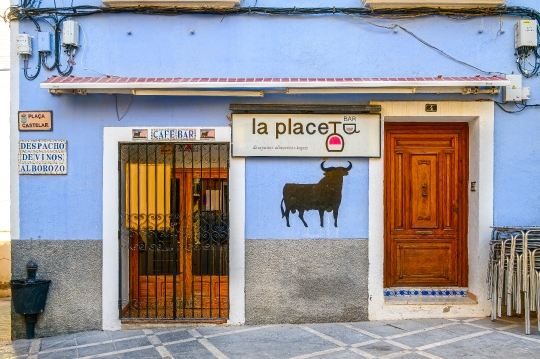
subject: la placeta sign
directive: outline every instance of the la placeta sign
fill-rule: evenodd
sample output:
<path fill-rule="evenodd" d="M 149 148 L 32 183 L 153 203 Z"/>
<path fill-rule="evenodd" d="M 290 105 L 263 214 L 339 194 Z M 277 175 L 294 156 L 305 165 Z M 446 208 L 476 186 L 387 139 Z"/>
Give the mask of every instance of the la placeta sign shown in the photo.
<path fill-rule="evenodd" d="M 380 116 L 368 114 L 233 114 L 232 121 L 232 156 L 238 157 L 259 156 L 309 157 L 380 157 Z"/>

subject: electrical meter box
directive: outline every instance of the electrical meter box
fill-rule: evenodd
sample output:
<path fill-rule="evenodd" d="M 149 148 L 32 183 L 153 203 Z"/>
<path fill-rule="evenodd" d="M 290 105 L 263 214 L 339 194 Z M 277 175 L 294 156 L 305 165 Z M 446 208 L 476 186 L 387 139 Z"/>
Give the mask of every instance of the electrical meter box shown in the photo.
<path fill-rule="evenodd" d="M 37 40 L 37 44 L 38 52 L 43 53 L 49 53 L 52 51 L 51 46 L 51 42 L 52 34 L 49 32 L 43 31 L 39 31 L 41 32 L 38 32 Z"/>
<path fill-rule="evenodd" d="M 523 75 L 506 75 L 507 80 L 511 81 L 511 84 L 504 87 L 503 90 L 503 102 L 517 102 L 524 101 L 530 99 L 530 87 L 523 87 L 522 85 Z"/>
<path fill-rule="evenodd" d="M 537 21 L 535 20 L 521 20 L 516 23 L 515 28 L 515 47 L 516 49 L 524 47 L 528 47 L 535 48 L 538 46 Z"/>
<path fill-rule="evenodd" d="M 62 39 L 62 46 L 66 47 L 67 46 L 72 46 L 79 47 L 79 25 L 76 21 L 68 20 L 63 22 Z"/>
<path fill-rule="evenodd" d="M 17 46 L 17 54 L 20 55 L 32 55 L 32 38 L 30 35 L 26 34 L 19 34 L 18 33 L 16 42 Z"/>

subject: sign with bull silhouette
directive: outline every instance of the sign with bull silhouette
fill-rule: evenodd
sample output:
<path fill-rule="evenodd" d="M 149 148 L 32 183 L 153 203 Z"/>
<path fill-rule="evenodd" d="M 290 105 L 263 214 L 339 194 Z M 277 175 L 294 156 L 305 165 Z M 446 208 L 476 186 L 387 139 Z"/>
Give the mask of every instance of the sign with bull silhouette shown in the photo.
<path fill-rule="evenodd" d="M 254 156 L 265 157 L 354 157 L 380 157 L 380 115 L 370 114 L 233 114 L 232 129 L 232 155 L 242 157 Z"/>
<path fill-rule="evenodd" d="M 352 167 L 352 162 L 346 161 L 350 164 L 346 167 L 324 167 L 325 160 L 320 165 L 324 175 L 318 183 L 312 184 L 306 184 L 286 183 L 283 188 L 283 197 L 280 205 L 282 216 L 286 218 L 286 225 L 290 228 L 289 216 L 292 211 L 293 215 L 298 210 L 298 216 L 306 228 L 308 225 L 304 219 L 304 212 L 312 210 L 318 210 L 320 219 L 320 226 L 323 227 L 324 211 L 333 212 L 334 226 L 338 228 L 338 215 L 342 197 L 343 177 L 347 176 Z"/>

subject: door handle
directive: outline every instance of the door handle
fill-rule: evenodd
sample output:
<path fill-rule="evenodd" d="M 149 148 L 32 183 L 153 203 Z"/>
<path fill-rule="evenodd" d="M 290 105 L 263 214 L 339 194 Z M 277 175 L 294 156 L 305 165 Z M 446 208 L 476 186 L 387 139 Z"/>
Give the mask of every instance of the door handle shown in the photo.
<path fill-rule="evenodd" d="M 421 234 L 426 235 L 433 234 L 433 232 L 432 231 L 424 230 L 420 230 L 415 232 L 417 233 L 415 234 Z"/>
<path fill-rule="evenodd" d="M 426 193 L 427 188 L 427 184 L 423 183 L 422 185 L 423 191 L 422 196 L 427 197 L 427 191 Z"/>

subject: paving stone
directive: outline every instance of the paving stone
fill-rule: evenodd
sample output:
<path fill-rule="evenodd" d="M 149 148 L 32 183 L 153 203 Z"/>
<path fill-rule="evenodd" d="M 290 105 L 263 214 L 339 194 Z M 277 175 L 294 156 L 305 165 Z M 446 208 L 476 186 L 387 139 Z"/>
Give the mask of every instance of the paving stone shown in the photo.
<path fill-rule="evenodd" d="M 66 337 L 59 340 L 56 339 L 58 338 L 46 338 L 42 339 L 41 344 L 41 351 L 71 347 L 77 346 L 77 342 L 75 336 L 69 336 L 71 337 Z"/>
<path fill-rule="evenodd" d="M 72 350 L 67 350 L 58 352 L 46 353 L 41 353 L 38 355 L 38 359 L 69 359 L 76 358 L 78 357 L 77 350 L 78 349 L 70 349 Z"/>
<path fill-rule="evenodd" d="M 152 345 L 149 340 L 145 335 L 144 337 L 138 338 L 134 338 L 130 339 L 124 338 L 121 340 L 116 341 L 112 343 L 114 346 L 116 350 L 122 350 L 134 348 L 147 346 Z"/>
<path fill-rule="evenodd" d="M 413 331 L 422 329 L 428 327 L 432 327 L 450 323 L 445 319 L 423 319 L 421 320 L 411 320 L 389 321 L 383 321 L 386 325 L 405 331 Z"/>
<path fill-rule="evenodd" d="M 136 351 L 118 354 L 118 358 L 123 359 L 161 359 L 162 357 L 159 353 L 155 348 L 146 348 L 148 349 L 144 349 Z"/>
<path fill-rule="evenodd" d="M 462 323 L 464 324 L 459 323 L 459 324 L 448 326 L 443 328 L 442 330 L 454 333 L 458 333 L 461 335 L 476 333 L 481 331 L 485 331 L 487 329 L 480 328 L 473 325 L 469 325 L 468 323 Z"/>
<path fill-rule="evenodd" d="M 259 329 L 269 327 L 267 326 L 261 326 L 257 325 L 249 326 L 243 326 L 239 325 L 241 326 L 226 326 L 204 327 L 200 327 L 195 329 L 200 333 L 205 336 L 212 335 L 227 333 L 230 333 L 240 331 L 245 331 L 246 328 L 249 328 L 251 330 L 257 330 Z"/>
<path fill-rule="evenodd" d="M 315 330 L 325 335 L 327 335 L 342 342 L 346 344 L 354 344 L 363 342 L 374 339 L 370 337 L 360 333 L 359 332 L 342 325 L 330 324 L 308 324 L 306 326 Z"/>
<path fill-rule="evenodd" d="M 171 342 L 185 339 L 192 338 L 192 335 L 187 332 L 188 331 L 183 330 L 181 331 L 176 331 L 161 333 L 157 335 L 158 337 L 161 341 L 163 343 Z"/>
<path fill-rule="evenodd" d="M 103 359 L 119 359 L 121 358 L 119 354 L 112 354 L 110 355 L 101 356 L 98 358 Z"/>
<path fill-rule="evenodd" d="M 406 345 L 413 348 L 416 348 L 447 340 L 450 340 L 464 335 L 468 335 L 485 331 L 484 329 L 463 325 L 454 325 L 452 326 L 439 329 L 421 331 L 423 332 L 413 335 L 409 335 L 397 338 L 392 338 L 393 341 Z"/>
<path fill-rule="evenodd" d="M 410 353 L 397 356 L 393 356 L 392 359 L 402 359 L 400 358 L 407 359 L 426 359 L 426 356 L 412 352 Z"/>
<path fill-rule="evenodd" d="M 57 346 L 61 347 L 64 343 L 73 343 L 73 345 L 76 345 L 77 334 L 75 332 L 74 334 L 60 335 L 53 337 L 45 338 L 41 338 L 41 350 L 46 350 L 50 347 Z M 29 344 L 32 341 L 28 341 Z M 19 342 L 19 340 L 16 341 Z"/>
<path fill-rule="evenodd" d="M 114 340 L 129 337 L 144 335 L 144 332 L 141 330 L 121 330 L 119 331 L 113 331 L 109 332 L 111 339 Z"/>
<path fill-rule="evenodd" d="M 362 351 L 375 356 L 378 357 L 396 353 L 403 351 L 404 349 L 392 344 L 383 341 L 379 341 L 379 342 L 364 346 L 359 347 L 358 349 L 362 350 Z"/>
<path fill-rule="evenodd" d="M 512 359 L 523 358 L 537 358 L 540 351 L 540 344 L 524 339 L 512 337 L 499 332 L 493 332 L 488 334 L 465 340 L 448 344 L 424 350 L 429 353 L 446 358 L 457 358 L 466 356 L 488 358 L 496 358 L 511 357 Z"/>
<path fill-rule="evenodd" d="M 11 353 L 16 354 L 23 353 L 23 354 L 27 353 L 30 347 L 31 343 L 31 341 L 27 340 L 21 340 L 13 342 L 0 344 L 0 353 Z"/>
<path fill-rule="evenodd" d="M 357 359 L 361 358 L 358 354 L 351 351 L 347 348 L 343 348 L 344 350 L 333 352 L 330 353 L 317 355 L 312 358 L 316 359 Z"/>
<path fill-rule="evenodd" d="M 98 343 L 111 340 L 111 336 L 110 336 L 109 332 L 87 332 L 80 334 L 77 338 L 77 344 L 80 345 Z"/>
<path fill-rule="evenodd" d="M 521 324 L 516 327 L 504 330 L 505 332 L 514 333 L 512 334 L 522 335 L 524 332 L 525 328 L 523 324 Z M 535 339 L 540 340 L 540 331 L 538 331 L 538 329 L 537 325 L 531 325 L 531 332 L 528 336 L 532 338 L 537 338 Z"/>
<path fill-rule="evenodd" d="M 105 344 L 100 344 L 89 346 L 79 347 L 78 349 L 80 358 L 81 357 L 90 356 L 92 355 L 108 353 L 113 353 L 117 351 L 113 343 L 107 343 Z"/>
<path fill-rule="evenodd" d="M 536 358 L 540 352 L 540 333 L 534 325 L 529 336 L 524 336 L 523 318 L 506 318 L 493 322 L 489 318 L 467 319 L 459 321 L 442 319 L 348 323 L 309 324 L 301 325 L 239 326 L 211 326 L 157 329 L 153 332 L 173 358 L 200 359 L 220 357 L 237 358 L 271 358 L 281 359 L 302 356 L 306 358 L 335 359 L 358 358 L 362 356 L 415 359 L 433 356 L 441 358 Z M 14 342 L 0 344 L 0 358 L 27 358 L 30 350 L 38 349 L 30 346 L 39 342 L 39 359 L 79 358 L 87 356 L 113 359 L 149 359 L 162 357 L 156 347 L 142 330 L 126 330 L 115 332 L 95 331 L 34 340 L 18 340 Z M 515 323 L 517 327 L 508 327 Z"/>
<path fill-rule="evenodd" d="M 398 327 L 394 324 L 389 324 L 394 322 L 359 322 L 350 324 L 360 329 L 368 331 L 373 334 L 384 337 L 403 333 L 403 328 Z"/>
<path fill-rule="evenodd" d="M 497 329 L 506 327 L 513 324 L 518 324 L 514 322 L 512 323 L 507 322 L 509 321 L 504 321 L 500 320 L 492 321 L 491 318 L 484 318 L 477 320 L 470 322 L 470 324 L 474 325 L 478 325 L 491 329 Z"/>
<path fill-rule="evenodd" d="M 188 359 L 215 359 L 215 356 L 210 352 L 200 343 L 197 341 L 192 341 L 184 343 L 169 345 L 167 345 L 166 348 L 175 358 Z"/>
<path fill-rule="evenodd" d="M 260 330 L 230 334 L 231 335 L 215 337 L 208 340 L 229 358 L 253 358 L 253 353 L 257 353 L 258 358 L 287 358 L 335 348 L 338 346 L 331 343 L 294 325 L 285 325 L 281 326 L 275 326 Z"/>

